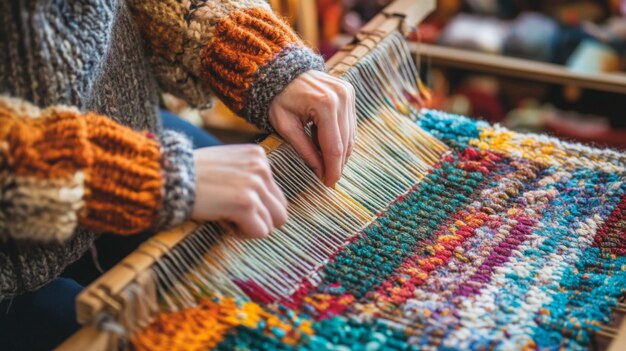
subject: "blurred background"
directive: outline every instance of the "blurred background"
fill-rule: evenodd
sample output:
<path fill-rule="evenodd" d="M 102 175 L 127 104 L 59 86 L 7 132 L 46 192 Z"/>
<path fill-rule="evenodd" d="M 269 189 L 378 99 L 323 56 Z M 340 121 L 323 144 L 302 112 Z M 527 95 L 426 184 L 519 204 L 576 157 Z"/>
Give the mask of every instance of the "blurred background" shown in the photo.
<path fill-rule="evenodd" d="M 530 0 L 437 0 L 437 10 L 410 34 L 411 48 L 420 67 L 422 80 L 431 90 L 433 97 L 430 107 L 502 124 L 515 130 L 541 132 L 584 143 L 626 149 L 626 93 L 626 32 L 626 0 L 556 0 L 552 1 Z M 310 46 L 316 48 L 327 58 L 352 39 L 362 26 L 391 1 L 384 0 L 269 0 L 270 4 L 298 30 Z M 189 110 L 179 101 L 169 97 L 164 100 L 168 108 L 205 127 L 226 141 L 245 141 L 255 137 L 258 131 L 239 119 L 232 118 L 230 112 L 221 104 L 208 111 Z"/>

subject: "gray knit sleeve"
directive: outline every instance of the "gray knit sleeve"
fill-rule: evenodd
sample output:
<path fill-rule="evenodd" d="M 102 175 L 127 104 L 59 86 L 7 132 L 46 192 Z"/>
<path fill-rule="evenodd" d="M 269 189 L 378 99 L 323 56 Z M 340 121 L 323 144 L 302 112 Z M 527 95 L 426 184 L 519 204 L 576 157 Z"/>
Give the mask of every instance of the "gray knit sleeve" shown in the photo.
<path fill-rule="evenodd" d="M 159 211 L 156 225 L 154 229 L 158 231 L 172 227 L 182 223 L 190 217 L 195 199 L 195 185 L 196 175 L 191 142 L 185 135 L 172 131 L 165 131 L 160 135 L 161 151 L 161 161 L 164 178 L 162 207 Z"/>
<path fill-rule="evenodd" d="M 31 291 L 36 290 L 59 276 L 67 266 L 77 260 L 88 250 L 96 236 L 93 232 L 79 228 L 70 239 L 63 243 L 37 244 L 30 242 L 14 240 L 5 241 L 0 244 L 0 301 Z"/>
<path fill-rule="evenodd" d="M 105 56 L 111 42 L 111 30 L 116 12 L 116 2 L 96 0 L 17 0 L 0 2 L 0 91 L 24 98 L 39 106 L 47 106 L 57 104 L 66 104 L 84 108 L 95 82 L 101 71 Z"/>

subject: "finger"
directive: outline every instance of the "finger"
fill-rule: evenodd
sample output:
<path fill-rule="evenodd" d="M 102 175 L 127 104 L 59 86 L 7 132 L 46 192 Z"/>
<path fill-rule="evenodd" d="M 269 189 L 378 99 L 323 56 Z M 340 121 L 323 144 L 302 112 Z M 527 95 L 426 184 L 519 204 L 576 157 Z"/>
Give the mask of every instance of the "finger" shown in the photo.
<path fill-rule="evenodd" d="M 269 235 L 270 231 L 265 222 L 258 213 L 247 213 L 239 212 L 236 216 L 234 222 L 237 227 L 237 233 L 241 236 L 245 238 L 264 238 Z"/>
<path fill-rule="evenodd" d="M 225 211 L 226 219 L 232 221 L 240 230 L 245 237 L 262 237 L 267 235 L 273 226 L 268 212 L 264 215 L 261 209 L 265 208 L 261 201 L 260 196 L 252 189 L 248 188 L 244 178 L 239 178 L 242 176 L 233 171 L 231 179 L 240 179 L 237 181 L 238 187 L 231 189 L 231 194 L 232 204 L 231 208 Z"/>
<path fill-rule="evenodd" d="M 257 191 L 253 191 L 251 195 L 255 204 L 254 208 L 255 208 L 257 214 L 264 222 L 268 231 L 271 231 L 274 227 L 272 217 L 269 210 L 266 205 L 265 201 L 262 200 L 262 195 Z"/>
<path fill-rule="evenodd" d="M 270 175 L 270 179 L 265 181 L 270 192 L 278 201 L 282 206 L 282 207 L 286 208 L 288 204 L 287 200 L 285 196 L 285 195 L 281 189 L 277 184 L 274 179 Z"/>
<path fill-rule="evenodd" d="M 277 184 L 272 174 L 271 167 L 269 166 L 269 162 L 267 158 L 263 158 L 263 163 L 258 166 L 254 171 L 260 178 L 260 180 L 267 188 L 270 193 L 282 206 L 286 208 L 287 204 L 287 200 L 283 192 Z"/>
<path fill-rule="evenodd" d="M 258 179 L 254 180 L 255 184 L 255 188 L 260 197 L 262 204 L 262 211 L 263 209 L 262 217 L 265 218 L 266 214 L 270 217 L 271 225 L 271 229 L 281 226 L 287 221 L 287 212 L 286 205 L 280 201 L 278 195 L 283 194 L 279 190 L 278 194 L 274 193 L 269 189 L 269 185 L 263 181 L 261 177 L 258 177 Z"/>
<path fill-rule="evenodd" d="M 345 114 L 345 120 L 347 132 L 347 138 L 343 140 L 344 146 L 346 150 L 344 164 L 347 163 L 353 151 L 356 135 L 356 100 L 354 87 L 349 83 L 343 80 L 333 77 L 336 83 L 341 85 L 342 94 L 340 95 L 342 105 L 343 103 Z"/>
<path fill-rule="evenodd" d="M 350 144 L 348 149 L 347 162 L 351 156 L 356 142 L 357 125 L 356 114 L 356 102 L 355 91 L 351 84 L 349 86 L 349 92 L 350 96 L 349 103 L 350 111 L 349 120 L 351 133 L 350 136 Z"/>
<path fill-rule="evenodd" d="M 263 235 L 266 236 L 270 234 L 270 233 L 274 228 L 274 224 L 270 213 L 268 208 L 264 205 L 259 203 L 259 207 L 257 209 L 257 215 L 262 219 L 265 224 L 267 232 Z"/>
<path fill-rule="evenodd" d="M 289 119 L 290 121 L 286 123 L 285 130 L 280 133 L 285 139 L 295 150 L 305 162 L 314 172 L 318 178 L 322 179 L 324 175 L 324 165 L 320 153 L 313 143 L 312 139 L 308 136 L 304 130 L 304 126 L 295 118 L 289 118 L 285 117 L 285 119 Z"/>
<path fill-rule="evenodd" d="M 352 146 L 351 136 L 352 134 L 352 127 L 350 122 L 351 118 L 351 111 L 350 104 L 351 102 L 350 93 L 346 85 L 340 80 L 338 88 L 340 92 L 338 95 L 339 99 L 339 103 L 337 107 L 338 111 L 338 122 L 342 139 L 343 148 L 342 167 L 342 173 L 348 158 L 349 151 Z"/>
<path fill-rule="evenodd" d="M 344 148 L 342 141 L 341 131 L 338 122 L 336 102 L 331 100 L 326 106 L 321 106 L 314 111 L 313 121 L 318 126 L 318 137 L 324 163 L 324 183 L 330 187 L 334 186 L 340 178 L 343 164 Z"/>

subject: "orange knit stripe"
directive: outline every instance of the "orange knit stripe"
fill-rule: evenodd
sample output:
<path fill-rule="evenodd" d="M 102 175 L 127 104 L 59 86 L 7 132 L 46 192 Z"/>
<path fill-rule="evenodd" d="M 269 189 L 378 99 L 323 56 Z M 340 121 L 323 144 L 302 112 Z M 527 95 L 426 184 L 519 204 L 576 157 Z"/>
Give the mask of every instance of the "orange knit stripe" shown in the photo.
<path fill-rule="evenodd" d="M 123 127 L 105 117 L 88 114 L 86 118 L 90 126 L 95 126 L 90 129 L 89 140 L 96 151 L 100 151 L 106 154 L 112 154 L 120 157 L 104 158 L 99 159 L 100 164 L 105 165 L 110 162 L 107 167 L 120 169 L 124 167 L 125 171 L 123 174 L 133 174 L 133 177 L 154 177 L 156 162 L 160 157 L 160 151 L 157 142 L 128 128 Z"/>
<path fill-rule="evenodd" d="M 163 180 L 161 172 L 159 144 L 154 140 L 138 134 L 130 129 L 119 125 L 105 117 L 89 113 L 85 118 L 89 126 L 89 139 L 94 149 L 94 163 L 87 173 L 86 184 L 90 192 L 86 200 L 86 210 L 81 222 L 85 225 L 119 234 L 133 234 L 149 229 L 156 218 L 161 201 Z"/>
<path fill-rule="evenodd" d="M 282 20 L 277 20 L 276 16 L 274 13 L 267 11 L 259 11 L 251 15 L 257 20 L 248 22 L 250 29 L 257 31 L 258 35 L 264 36 L 272 39 L 273 42 L 278 43 L 279 46 L 283 47 L 289 44 L 295 43 L 302 44 L 302 41 L 288 25 L 286 21 Z"/>
<path fill-rule="evenodd" d="M 70 111 L 57 112 L 52 115 L 37 119 L 24 118 L 17 116 L 13 110 L 0 104 L 2 132 L 0 138 L 10 144 L 7 157 L 11 163 L 11 172 L 16 176 L 26 176 L 41 179 L 66 179 L 73 176 L 77 172 L 89 166 L 93 157 L 88 144 L 85 121 L 76 112 Z"/>
<path fill-rule="evenodd" d="M 235 86 L 243 86 L 250 83 L 248 77 L 252 76 L 256 71 L 256 69 L 264 62 L 260 56 L 244 53 L 236 50 L 224 43 L 216 43 L 212 48 L 214 52 L 213 60 L 210 69 L 218 75 L 218 71 L 224 79 L 224 81 Z"/>
<path fill-rule="evenodd" d="M 269 11 L 258 8 L 249 8 L 242 10 L 236 10 L 231 12 L 217 23 L 212 40 L 202 51 L 200 57 L 202 65 L 201 77 L 224 102 L 236 112 L 241 112 L 244 107 L 245 94 L 254 80 L 255 75 L 259 68 L 267 63 L 289 44 L 302 44 L 299 39 L 288 26 Z"/>

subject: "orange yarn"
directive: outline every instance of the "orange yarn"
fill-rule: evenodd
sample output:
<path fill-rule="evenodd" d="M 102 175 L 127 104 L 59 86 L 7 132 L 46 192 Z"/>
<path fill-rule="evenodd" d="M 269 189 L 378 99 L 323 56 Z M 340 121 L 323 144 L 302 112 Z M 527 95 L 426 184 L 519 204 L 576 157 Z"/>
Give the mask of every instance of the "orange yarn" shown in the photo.
<path fill-rule="evenodd" d="M 245 94 L 252 83 L 259 68 L 265 64 L 289 44 L 302 44 L 300 40 L 287 25 L 270 12 L 259 8 L 248 8 L 250 9 L 232 11 L 229 15 L 220 20 L 215 29 L 214 36 L 210 44 L 201 53 L 202 71 L 202 78 L 209 83 L 214 92 L 232 109 L 237 113 L 241 112 L 244 107 Z"/>
<path fill-rule="evenodd" d="M 118 124 L 106 117 L 93 114 L 82 115 L 76 110 L 65 108 L 52 108 L 41 111 L 33 107 L 32 112 L 39 115 L 26 117 L 19 115 L 19 108 L 0 102 L 0 168 L 7 169 L 13 176 L 42 180 L 70 181 L 80 172 L 84 175 L 85 193 L 85 205 L 79 215 L 79 223 L 94 230 L 119 234 L 133 234 L 149 229 L 154 222 L 161 202 L 163 178 L 161 172 L 159 144 L 154 140 Z"/>
<path fill-rule="evenodd" d="M 201 301 L 198 306 L 173 313 L 161 313 L 151 325 L 133 336 L 132 342 L 135 349 L 139 351 L 146 350 L 154 351 L 201 350 L 211 350 L 217 346 L 233 328 L 242 327 L 257 329 L 262 321 L 264 333 L 270 334 L 277 328 L 285 332 L 280 342 L 295 345 L 303 334 L 312 335 L 313 331 L 309 321 L 303 319 L 297 328 L 280 319 L 275 315 L 254 303 L 248 302 L 238 302 L 232 298 L 225 298 L 217 302 L 207 298 Z"/>
<path fill-rule="evenodd" d="M 71 112 L 62 112 L 44 119 L 36 119 L 22 118 L 16 115 L 15 111 L 0 103 L 0 139 L 9 145 L 6 156 L 10 163 L 11 172 L 16 176 L 23 176 L 34 177 L 38 179 L 66 179 L 73 176 L 76 172 L 88 166 L 92 161 L 93 156 L 88 150 L 85 122 Z"/>
<path fill-rule="evenodd" d="M 154 140 L 144 136 L 139 136 L 131 129 L 124 127 L 105 117 L 94 114 L 89 114 L 84 117 L 87 122 L 90 141 L 94 155 L 94 161 L 87 173 L 86 185 L 90 192 L 86 202 L 86 214 L 80 223 L 100 230 L 120 234 L 133 234 L 150 228 L 154 222 L 161 202 L 163 177 L 161 173 L 159 144 Z"/>

